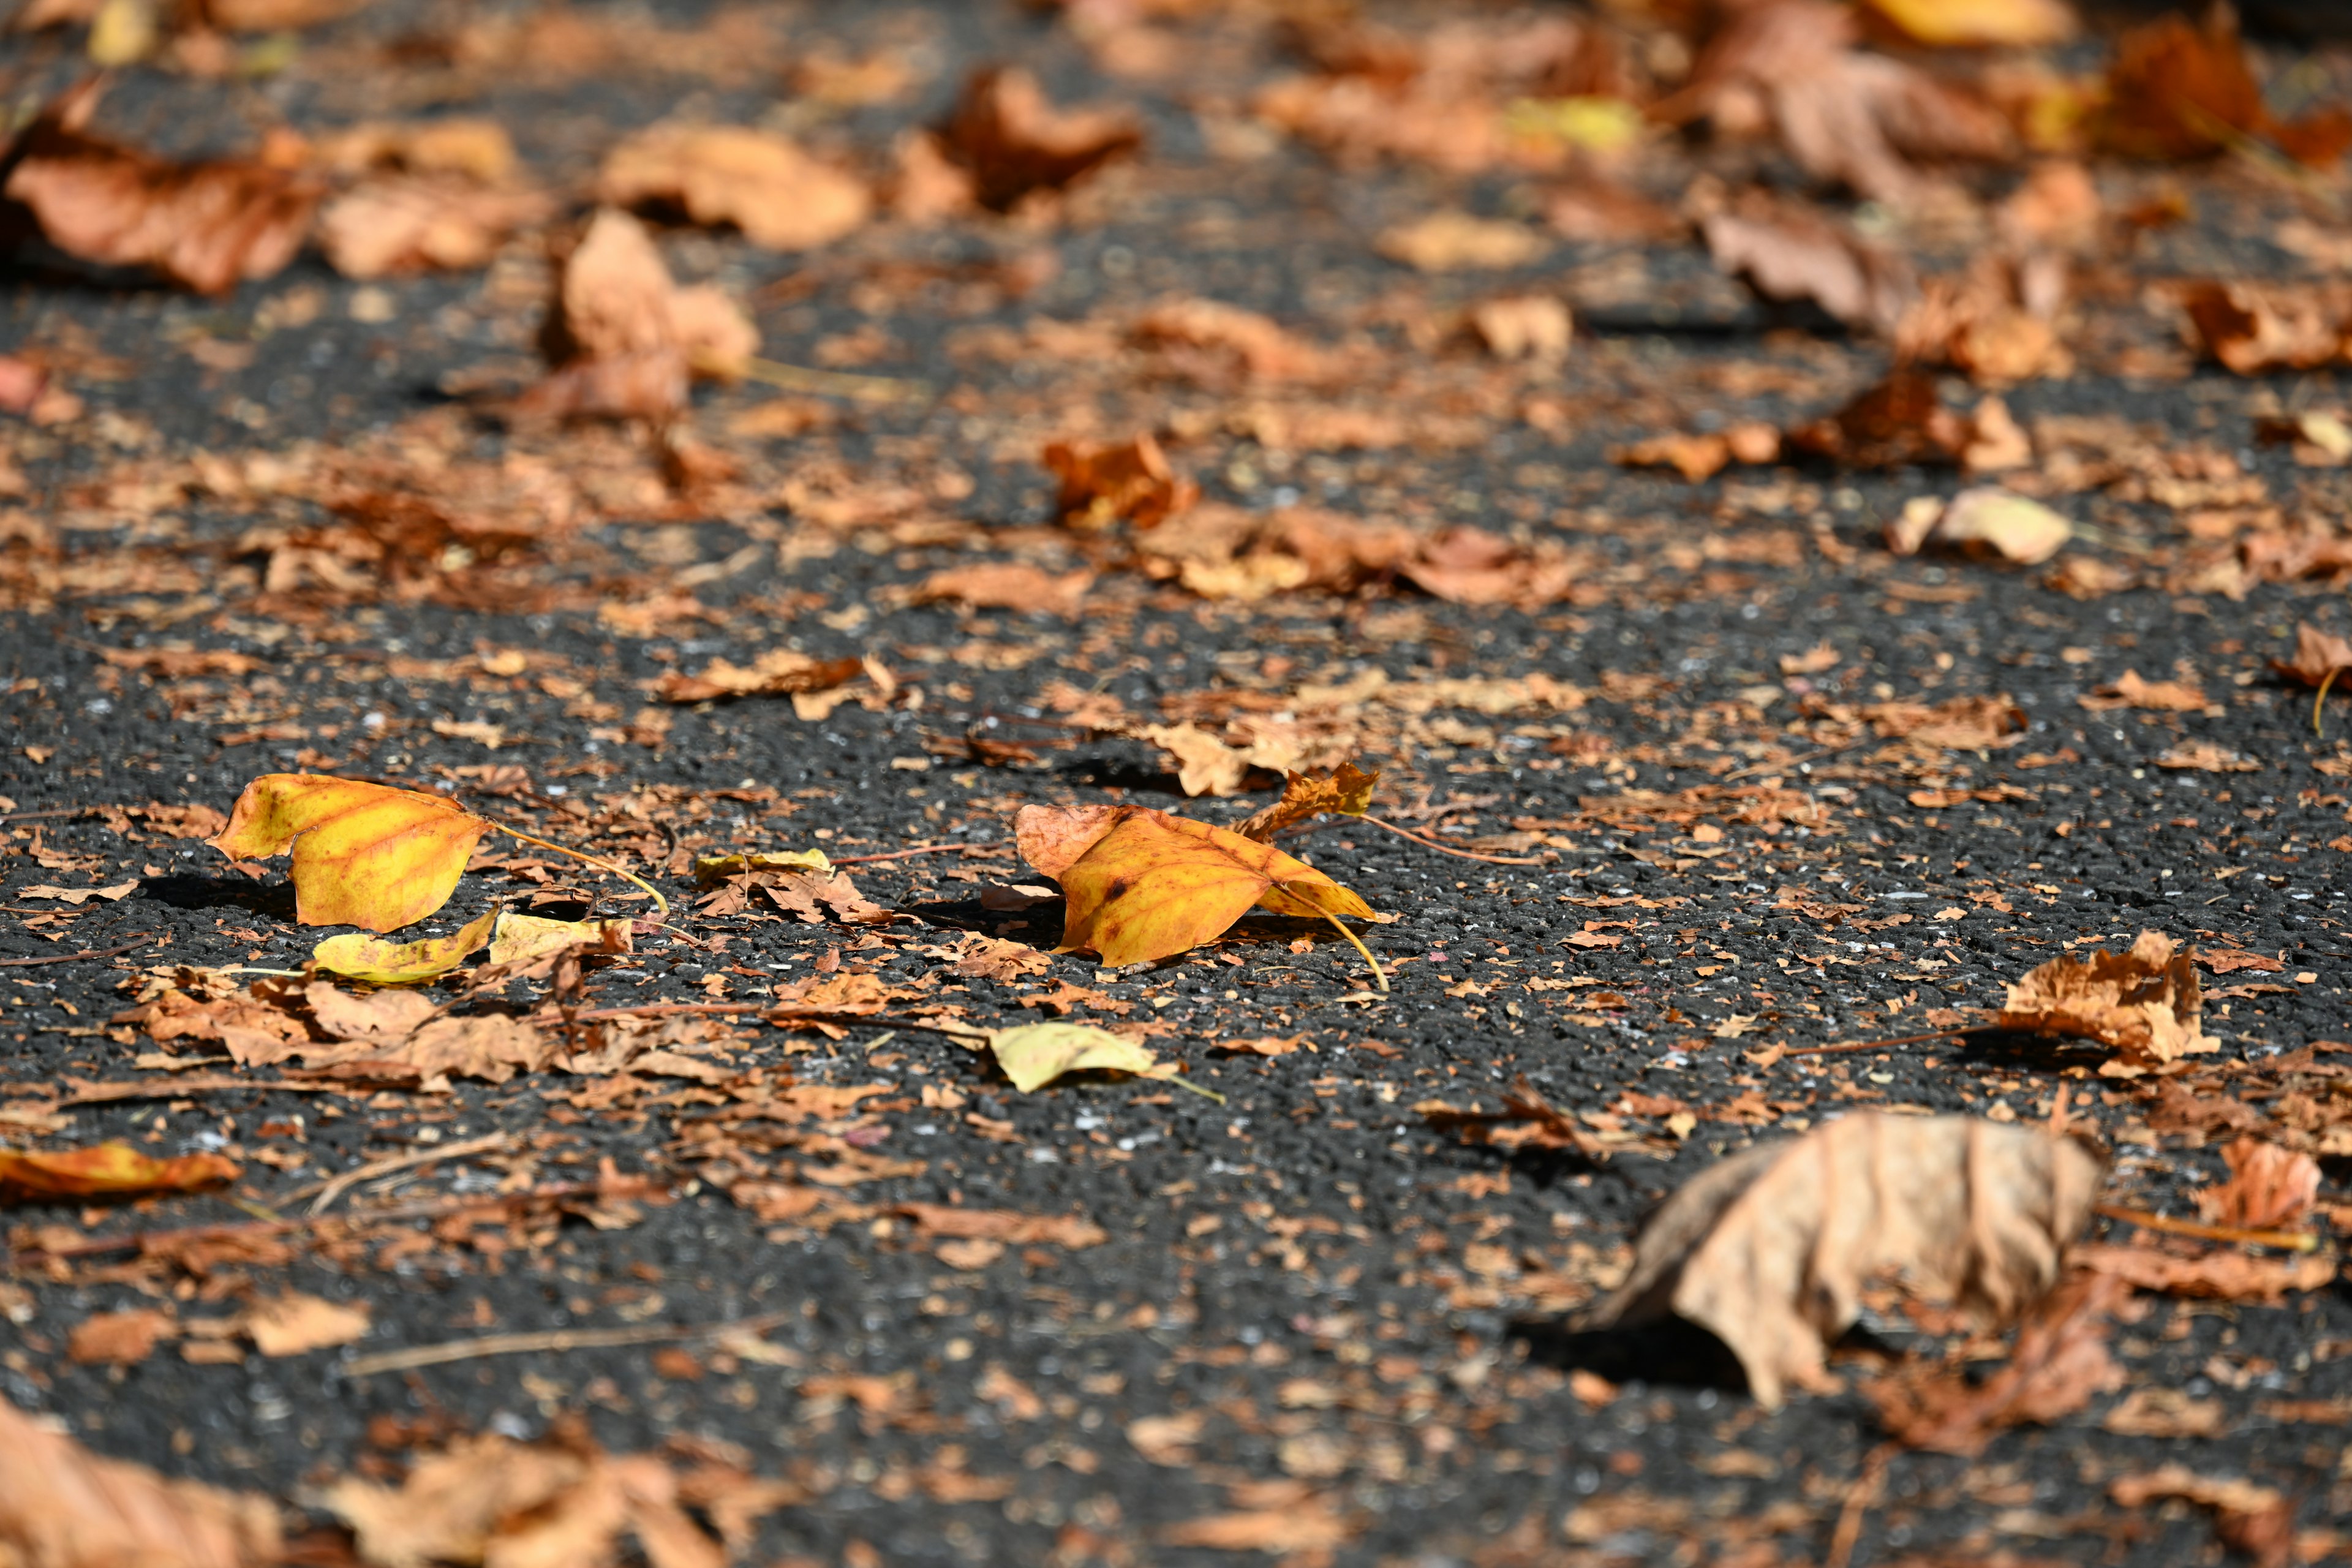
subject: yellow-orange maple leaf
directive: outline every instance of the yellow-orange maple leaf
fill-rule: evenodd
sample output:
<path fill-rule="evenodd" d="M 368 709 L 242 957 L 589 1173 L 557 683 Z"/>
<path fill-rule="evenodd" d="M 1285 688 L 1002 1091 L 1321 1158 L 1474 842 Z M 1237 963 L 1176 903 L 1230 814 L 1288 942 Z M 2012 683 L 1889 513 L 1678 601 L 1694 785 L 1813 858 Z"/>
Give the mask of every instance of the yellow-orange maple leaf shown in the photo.
<path fill-rule="evenodd" d="M 1062 951 L 1096 951 L 1108 966 L 1124 967 L 1181 952 L 1223 932 L 1251 908 L 1316 919 L 1370 918 L 1373 912 L 1360 897 L 1295 858 L 1223 828 L 1141 807 L 1077 808 L 1028 807 L 1021 813 L 1015 827 L 1025 858 L 1061 883 L 1067 900 Z"/>
<path fill-rule="evenodd" d="M 306 925 L 351 924 L 381 933 L 429 916 L 450 898 L 472 848 L 493 824 L 436 795 L 321 775 L 280 773 L 257 777 L 240 795 L 226 829 L 208 842 L 233 859 L 266 858 L 292 849 L 298 920 Z"/>

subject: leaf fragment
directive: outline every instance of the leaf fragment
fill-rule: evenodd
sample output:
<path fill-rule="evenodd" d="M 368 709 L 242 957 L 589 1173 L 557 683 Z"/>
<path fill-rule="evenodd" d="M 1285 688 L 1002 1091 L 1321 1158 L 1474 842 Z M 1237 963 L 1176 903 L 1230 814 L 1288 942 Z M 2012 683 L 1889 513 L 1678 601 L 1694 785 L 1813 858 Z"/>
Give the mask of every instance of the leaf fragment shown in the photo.
<path fill-rule="evenodd" d="M 1369 812 L 1372 792 L 1381 775 L 1377 770 L 1366 772 L 1347 761 L 1323 773 L 1288 772 L 1281 798 L 1234 826 L 1232 831 L 1245 838 L 1269 843 L 1279 834 L 1316 816 L 1325 814 L 1361 816 Z"/>
<path fill-rule="evenodd" d="M 387 942 L 379 937 L 345 933 L 325 939 L 313 948 L 312 963 L 318 970 L 375 985 L 401 985 L 425 983 L 454 970 L 488 942 L 503 911 L 493 910 L 448 935 L 402 942 Z"/>
<path fill-rule="evenodd" d="M 495 965 L 530 962 L 578 949 L 592 949 L 602 953 L 625 953 L 634 950 L 634 922 L 625 918 L 581 921 L 560 921 L 501 910 L 490 940 L 488 962 Z"/>
<path fill-rule="evenodd" d="M 1882 1271 L 1898 1271 L 1920 1293 L 1952 1297 L 1981 1317 L 2010 1318 L 2044 1293 L 2058 1279 L 2061 1254 L 2087 1222 L 2105 1166 L 2084 1143 L 2040 1129 L 1958 1116 L 1916 1118 L 1857 1112 L 1797 1139 L 1766 1143 L 1724 1161 L 1682 1186 L 1654 1214 L 1637 1237 L 1632 1274 L 1593 1313 L 1598 1326 L 1637 1323 L 1675 1314 L 1711 1331 L 1738 1357 L 1759 1404 L 1776 1406 L 1790 1384 L 1820 1391 L 1835 1385 L 1824 1368 L 1828 1342 L 1856 1321 L 1863 1285 Z"/>
<path fill-rule="evenodd" d="M 82 1149 L 51 1152 L 0 1152 L 0 1204 L 90 1198 L 118 1198 L 204 1191 L 236 1180 L 241 1167 L 223 1156 L 207 1152 L 158 1160 L 119 1140 Z"/>
<path fill-rule="evenodd" d="M 597 180 L 596 199 L 611 206 L 625 208 L 665 207 L 680 210 L 699 226 L 732 224 L 752 243 L 771 250 L 797 251 L 828 245 L 860 227 L 872 214 L 873 195 L 863 181 L 811 156 L 785 137 L 745 127 L 674 123 L 654 125 L 628 138 L 608 153 Z"/>
<path fill-rule="evenodd" d="M 1091 1026 L 1065 1023 L 1041 1023 L 990 1032 L 989 1048 L 1017 1090 L 1030 1092 L 1069 1073 L 1086 1070 L 1105 1070 L 1147 1074 L 1160 1064 L 1150 1050 L 1110 1031 Z"/>
<path fill-rule="evenodd" d="M 2191 956 L 2164 933 L 2148 929 L 2123 953 L 2096 950 L 2085 959 L 2065 954 L 2036 967 L 2011 986 L 1997 1022 L 2000 1028 L 2047 1037 L 2088 1038 L 2124 1053 L 2100 1068 L 2104 1076 L 2132 1077 L 2185 1056 L 2217 1051 L 2219 1041 L 2201 1033 L 2201 991 Z"/>
<path fill-rule="evenodd" d="M 2221 1151 L 2231 1174 L 2226 1181 L 2200 1189 L 2193 1195 L 2207 1223 L 2253 1230 L 2274 1230 L 2293 1225 L 2308 1214 L 2317 1198 L 2322 1172 L 2311 1155 L 2254 1138 L 2240 1137 Z"/>
<path fill-rule="evenodd" d="M 0 1559 L 29 1568 L 262 1568 L 284 1560 L 280 1523 L 277 1507 L 258 1495 L 231 1492 L 194 1481 L 168 1479 L 142 1465 L 98 1457 L 72 1439 L 47 1429 L 0 1397 Z"/>

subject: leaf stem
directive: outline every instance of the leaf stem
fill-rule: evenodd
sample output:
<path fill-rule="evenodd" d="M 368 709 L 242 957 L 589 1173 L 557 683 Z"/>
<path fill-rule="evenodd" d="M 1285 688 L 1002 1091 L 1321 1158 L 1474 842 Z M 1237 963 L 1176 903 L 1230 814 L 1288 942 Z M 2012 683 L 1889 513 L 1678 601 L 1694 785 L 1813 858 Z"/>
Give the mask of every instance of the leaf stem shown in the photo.
<path fill-rule="evenodd" d="M 1423 846 L 1453 857 L 1491 864 L 1512 865 L 1544 865 L 1540 858 L 1490 856 L 1451 847 L 1365 812 L 1360 819 Z"/>
<path fill-rule="evenodd" d="M 670 912 L 670 905 L 666 897 L 650 883 L 616 865 L 573 848 L 527 834 L 500 822 L 484 817 L 495 828 L 524 843 L 566 856 L 625 880 L 641 889 L 655 900 L 659 917 L 666 921 Z"/>
<path fill-rule="evenodd" d="M 1181 1075 L 1172 1074 L 1160 1080 L 1174 1084 L 1221 1105 L 1227 1104 L 1227 1098 L 1221 1093 L 1207 1089 L 1193 1083 Z"/>
<path fill-rule="evenodd" d="M 2315 736 L 2324 738 L 2323 716 L 2325 700 L 2331 687 L 2345 667 L 2337 666 L 2330 668 L 2319 683 L 2313 704 L 2312 721 Z"/>
<path fill-rule="evenodd" d="M 2209 1225 L 2103 1203 L 2095 1209 L 2100 1215 L 2151 1231 L 2219 1242 L 2264 1247 L 2304 1253 L 2315 1252 L 2319 1243 L 2315 1233 L 2268 1229 L 2258 1229 Z"/>
<path fill-rule="evenodd" d="M 1385 972 L 1376 957 L 1356 933 L 1328 911 L 1324 911 L 1324 916 L 1336 930 L 1353 945 L 1366 960 L 1374 975 L 1379 991 L 1386 994 L 1390 988 Z"/>

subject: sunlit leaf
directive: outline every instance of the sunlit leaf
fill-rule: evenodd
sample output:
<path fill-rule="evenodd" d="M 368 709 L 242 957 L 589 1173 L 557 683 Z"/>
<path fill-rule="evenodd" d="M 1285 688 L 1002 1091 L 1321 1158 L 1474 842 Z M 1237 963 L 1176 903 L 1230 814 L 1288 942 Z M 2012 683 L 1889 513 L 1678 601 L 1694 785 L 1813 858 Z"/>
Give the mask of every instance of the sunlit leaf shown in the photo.
<path fill-rule="evenodd" d="M 1068 1073 L 1084 1070 L 1108 1070 L 1146 1074 L 1159 1064 L 1150 1050 L 1100 1027 L 1067 1023 L 1042 1023 L 991 1032 L 989 1043 L 996 1060 L 1017 1089 L 1027 1093 Z"/>
<path fill-rule="evenodd" d="M 1276 802 L 1233 826 L 1233 832 L 1244 837 L 1269 843 L 1276 835 L 1316 816 L 1325 814 L 1361 816 L 1369 811 L 1372 793 L 1380 776 L 1378 771 L 1366 772 L 1345 761 L 1323 775 L 1288 772 L 1283 796 Z"/>
<path fill-rule="evenodd" d="M 313 950 L 312 962 L 320 971 L 378 985 L 415 984 L 451 972 L 488 941 L 500 911 L 491 910 L 448 935 L 397 943 L 350 932 L 324 939 Z"/>
<path fill-rule="evenodd" d="M 200 1191 L 236 1180 L 241 1167 L 219 1154 L 203 1153 L 163 1159 L 153 1158 L 124 1142 L 116 1141 L 84 1149 L 55 1152 L 19 1152 L 0 1151 L 0 1203 L 96 1197 L 119 1197 Z"/>
<path fill-rule="evenodd" d="M 292 849 L 298 920 L 316 925 L 349 924 L 382 933 L 429 916 L 448 900 L 473 848 L 492 825 L 440 795 L 320 775 L 279 773 L 257 777 L 241 794 L 226 827 L 208 842 L 233 859 L 266 858 Z"/>
<path fill-rule="evenodd" d="M 625 918 L 568 921 L 501 911 L 490 943 L 489 961 L 493 965 L 531 961 L 578 948 L 592 948 L 603 952 L 625 953 L 633 949 L 633 922 Z"/>

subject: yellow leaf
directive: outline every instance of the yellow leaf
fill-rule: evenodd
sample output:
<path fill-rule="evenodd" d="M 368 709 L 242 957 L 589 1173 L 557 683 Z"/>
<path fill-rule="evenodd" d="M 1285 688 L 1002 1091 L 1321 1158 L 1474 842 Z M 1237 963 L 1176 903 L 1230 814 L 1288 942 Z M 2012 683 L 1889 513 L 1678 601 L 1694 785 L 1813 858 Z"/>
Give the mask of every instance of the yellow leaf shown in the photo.
<path fill-rule="evenodd" d="M 604 952 L 621 953 L 633 951 L 633 922 L 626 919 L 567 921 L 502 911 L 490 943 L 489 963 L 499 964 L 535 960 L 575 948 L 593 948 Z"/>
<path fill-rule="evenodd" d="M 152 1194 L 194 1192 L 236 1180 L 241 1168 L 223 1156 L 207 1152 L 157 1160 L 123 1142 L 115 1141 L 79 1150 L 53 1152 L 16 1152 L 0 1150 L 0 1203 L 76 1198 L 145 1196 Z"/>
<path fill-rule="evenodd" d="M 1113 968 L 1150 962 L 1192 948 L 1222 933 L 1253 906 L 1281 914 L 1319 918 L 1370 918 L 1372 910 L 1359 896 L 1294 858 L 1223 828 L 1143 808 L 1121 807 L 1113 822 L 1056 875 L 1067 897 L 1062 951 L 1095 950 Z"/>
<path fill-rule="evenodd" d="M 488 940 L 499 911 L 492 910 L 449 935 L 394 943 L 376 937 L 345 933 L 325 939 L 314 947 L 312 963 L 320 971 L 378 985 L 420 984 L 451 972 Z"/>
<path fill-rule="evenodd" d="M 822 850 L 767 851 L 700 857 L 693 863 L 697 885 L 707 886 L 730 877 L 761 870 L 782 870 L 828 872 L 834 868 L 828 857 Z"/>
<path fill-rule="evenodd" d="M 1864 7 L 1914 42 L 1940 47 L 2031 47 L 2061 41 L 2074 34 L 2076 24 L 2073 13 L 2062 0 L 1866 0 Z"/>
<path fill-rule="evenodd" d="M 446 902 L 474 847 L 492 825 L 439 795 L 320 775 L 280 773 L 257 777 L 241 794 L 226 827 L 208 843 L 233 859 L 270 858 L 292 848 L 298 921 L 313 925 L 351 924 L 382 933 L 425 918 Z"/>
<path fill-rule="evenodd" d="M 1284 794 L 1278 801 L 1233 826 L 1232 832 L 1259 842 L 1271 842 L 1276 835 L 1318 814 L 1329 814 L 1361 816 L 1369 811 L 1371 795 L 1380 776 L 1377 771 L 1366 773 L 1350 763 L 1343 763 L 1323 776 L 1288 772 Z"/>
<path fill-rule="evenodd" d="M 1095 1026 L 1065 1023 L 1043 1023 L 992 1032 L 989 1037 L 992 1052 L 1016 1089 L 1027 1093 L 1066 1074 L 1082 1070 L 1108 1070 L 1146 1074 L 1158 1065 L 1151 1051 L 1108 1031 Z"/>

